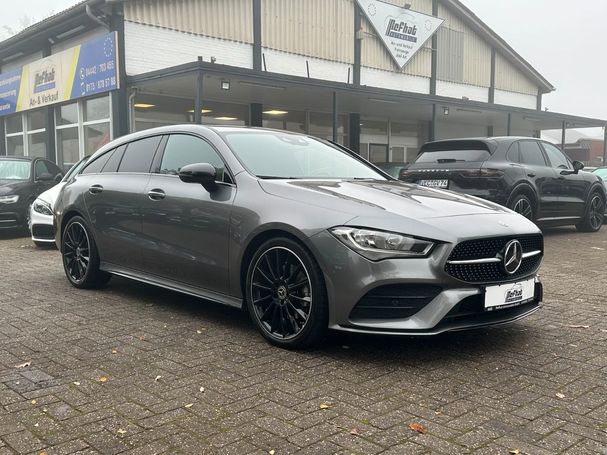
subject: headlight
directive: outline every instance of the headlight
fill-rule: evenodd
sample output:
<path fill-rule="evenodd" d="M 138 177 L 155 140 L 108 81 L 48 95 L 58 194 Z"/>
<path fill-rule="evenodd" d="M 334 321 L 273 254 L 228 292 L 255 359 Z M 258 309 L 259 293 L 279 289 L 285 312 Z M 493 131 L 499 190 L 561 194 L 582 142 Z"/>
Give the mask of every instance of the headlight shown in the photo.
<path fill-rule="evenodd" d="M 34 203 L 33 208 L 34 211 L 45 215 L 52 216 L 53 214 L 52 209 L 49 203 L 40 200 L 36 200 Z"/>
<path fill-rule="evenodd" d="M 371 260 L 375 261 L 388 258 L 413 258 L 425 257 L 429 254 L 435 244 L 430 241 L 407 236 L 397 233 L 358 228 L 342 227 L 336 227 L 329 230 L 334 236 L 346 245 L 363 256 Z"/>
<path fill-rule="evenodd" d="M 0 196 L 0 203 L 9 204 L 15 203 L 19 200 L 19 196 L 17 195 L 11 195 L 7 196 Z"/>

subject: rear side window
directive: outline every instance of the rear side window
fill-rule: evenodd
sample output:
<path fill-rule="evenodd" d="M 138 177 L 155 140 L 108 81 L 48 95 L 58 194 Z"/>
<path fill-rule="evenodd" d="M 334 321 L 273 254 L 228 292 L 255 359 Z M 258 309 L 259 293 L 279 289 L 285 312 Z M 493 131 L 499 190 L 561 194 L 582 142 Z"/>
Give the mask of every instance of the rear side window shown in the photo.
<path fill-rule="evenodd" d="M 417 158 L 416 163 L 445 163 L 472 162 L 482 162 L 487 160 L 492 155 L 486 150 L 448 150 L 426 151 L 422 150 L 422 154 Z"/>
<path fill-rule="evenodd" d="M 154 136 L 129 143 L 123 156 L 117 172 L 147 173 L 150 172 L 151 165 L 161 140 L 163 136 Z"/>
<path fill-rule="evenodd" d="M 111 157 L 116 150 L 112 150 L 105 153 L 97 158 L 93 161 L 89 163 L 83 171 L 82 174 L 100 173 L 105 165 Z"/>
<path fill-rule="evenodd" d="M 520 159 L 519 144 L 515 141 L 510 147 L 507 153 L 507 160 L 513 163 L 520 163 Z"/>
<path fill-rule="evenodd" d="M 534 166 L 546 166 L 545 160 L 539 145 L 536 141 L 519 141 L 521 163 Z"/>
<path fill-rule="evenodd" d="M 110 173 L 117 172 L 120 163 L 123 155 L 127 145 L 122 145 L 114 150 L 108 160 L 103 167 L 102 172 L 105 173 Z"/>

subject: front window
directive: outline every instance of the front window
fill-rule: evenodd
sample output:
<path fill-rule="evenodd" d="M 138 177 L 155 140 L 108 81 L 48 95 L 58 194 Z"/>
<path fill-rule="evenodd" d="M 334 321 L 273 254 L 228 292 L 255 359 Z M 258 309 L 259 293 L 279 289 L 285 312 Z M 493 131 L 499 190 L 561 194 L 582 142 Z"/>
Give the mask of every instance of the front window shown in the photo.
<path fill-rule="evenodd" d="M 566 169 L 570 169 L 571 167 L 569 160 L 565 156 L 558 148 L 552 145 L 547 143 L 543 143 L 544 148 L 552 165 L 553 168 Z"/>
<path fill-rule="evenodd" d="M 29 161 L 11 160 L 0 160 L 0 180 L 28 180 L 30 177 L 30 172 L 31 164 Z"/>
<path fill-rule="evenodd" d="M 354 179 L 369 179 L 386 180 L 383 176 L 362 162 L 338 148 L 310 137 L 278 132 L 254 131 L 256 132 L 229 132 L 224 134 L 224 138 L 235 154 L 249 171 L 260 178 L 289 178 Z"/>

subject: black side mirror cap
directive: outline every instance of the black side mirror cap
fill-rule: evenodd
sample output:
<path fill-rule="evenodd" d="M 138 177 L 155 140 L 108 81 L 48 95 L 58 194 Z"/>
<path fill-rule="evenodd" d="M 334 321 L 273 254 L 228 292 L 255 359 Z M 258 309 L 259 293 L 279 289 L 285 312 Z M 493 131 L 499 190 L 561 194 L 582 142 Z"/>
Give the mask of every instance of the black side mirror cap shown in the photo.
<path fill-rule="evenodd" d="M 573 169 L 577 172 L 584 169 L 584 167 L 585 167 L 583 163 L 579 161 L 573 161 Z"/>
<path fill-rule="evenodd" d="M 216 181 L 217 175 L 217 171 L 215 167 L 208 163 L 195 163 L 193 164 L 187 165 L 181 168 L 178 175 L 181 180 L 186 183 L 197 183 L 202 185 L 207 191 L 211 192 L 215 190 L 217 186 Z"/>

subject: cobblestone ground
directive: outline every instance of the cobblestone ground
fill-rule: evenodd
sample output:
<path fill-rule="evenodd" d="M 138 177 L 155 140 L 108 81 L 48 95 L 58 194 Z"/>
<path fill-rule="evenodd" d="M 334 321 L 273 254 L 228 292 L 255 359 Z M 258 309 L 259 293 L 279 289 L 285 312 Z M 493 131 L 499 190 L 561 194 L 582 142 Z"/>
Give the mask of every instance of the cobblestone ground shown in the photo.
<path fill-rule="evenodd" d="M 290 453 L 395 454 L 439 453 L 444 454 L 607 454 L 607 273 L 607 229 L 591 236 L 567 228 L 546 233 L 546 259 L 541 271 L 546 291 L 544 308 L 530 318 L 510 326 L 423 339 L 346 336 L 333 334 L 323 348 L 312 352 L 288 352 L 270 346 L 260 339 L 244 313 L 116 277 L 104 291 L 78 291 L 66 283 L 56 250 L 37 250 L 28 239 L 4 234 L 0 239 L 0 454 L 29 453 L 61 454 L 80 453 L 286 454 Z M 423 424 L 425 435 L 409 429 L 409 424 Z"/>

